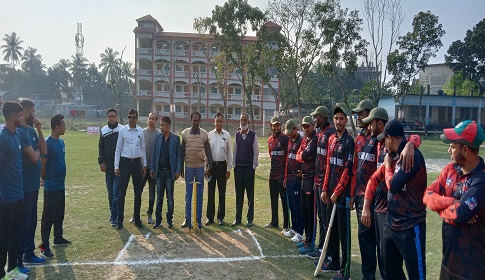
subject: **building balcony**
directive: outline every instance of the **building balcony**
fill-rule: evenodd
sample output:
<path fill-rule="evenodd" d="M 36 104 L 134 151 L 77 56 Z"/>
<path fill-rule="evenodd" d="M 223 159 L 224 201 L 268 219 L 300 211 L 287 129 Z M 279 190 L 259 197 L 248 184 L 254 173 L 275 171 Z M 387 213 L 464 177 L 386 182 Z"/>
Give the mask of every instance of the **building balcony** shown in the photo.
<path fill-rule="evenodd" d="M 254 101 L 260 101 L 261 100 L 261 96 L 259 95 L 251 95 L 251 100 Z"/>
<path fill-rule="evenodd" d="M 170 49 L 157 49 L 157 54 L 160 55 L 170 55 L 171 51 Z"/>
<path fill-rule="evenodd" d="M 169 76 L 169 72 L 165 70 L 155 70 L 154 72 L 155 76 L 162 76 L 167 77 Z"/>
<path fill-rule="evenodd" d="M 192 93 L 192 98 L 199 99 L 197 98 L 206 99 L 207 95 L 206 93 Z"/>
<path fill-rule="evenodd" d="M 189 97 L 189 93 L 187 92 L 174 92 L 173 97 L 174 98 L 187 98 Z"/>
<path fill-rule="evenodd" d="M 150 75 L 152 74 L 152 70 L 150 69 L 138 69 L 137 74 L 140 75 Z"/>
<path fill-rule="evenodd" d="M 155 92 L 154 96 L 157 97 L 161 97 L 168 98 L 170 97 L 170 93 L 167 91 L 155 91 Z"/>
<path fill-rule="evenodd" d="M 137 54 L 147 54 L 151 55 L 152 53 L 152 49 L 150 48 L 138 48 L 137 50 Z"/>
<path fill-rule="evenodd" d="M 193 71 L 192 73 L 192 77 L 195 78 L 207 78 L 207 72 Z"/>
<path fill-rule="evenodd" d="M 188 77 L 190 76 L 190 72 L 188 71 L 175 71 L 175 77 Z"/>
<path fill-rule="evenodd" d="M 190 114 L 188 113 L 180 112 L 176 112 L 174 113 L 173 113 L 175 118 L 189 118 Z"/>
<path fill-rule="evenodd" d="M 192 51 L 192 56 L 197 57 L 206 57 L 206 51 Z"/>
<path fill-rule="evenodd" d="M 240 94 L 228 94 L 227 98 L 229 99 L 227 100 L 243 100 L 243 96 Z"/>
<path fill-rule="evenodd" d="M 152 96 L 152 91 L 150 90 L 138 90 L 137 96 Z"/>

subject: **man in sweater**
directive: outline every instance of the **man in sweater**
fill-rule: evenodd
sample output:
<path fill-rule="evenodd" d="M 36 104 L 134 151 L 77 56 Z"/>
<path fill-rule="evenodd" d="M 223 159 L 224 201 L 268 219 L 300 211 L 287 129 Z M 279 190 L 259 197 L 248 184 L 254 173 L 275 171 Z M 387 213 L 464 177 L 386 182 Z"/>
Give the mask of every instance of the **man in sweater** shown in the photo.
<path fill-rule="evenodd" d="M 193 185 L 195 181 L 197 184 L 197 199 L 196 220 L 198 229 L 202 229 L 201 216 L 202 218 L 202 208 L 204 185 L 204 175 L 209 179 L 211 176 L 211 171 L 213 162 L 211 150 L 207 131 L 201 128 L 200 127 L 201 114 L 197 111 L 195 111 L 190 115 L 192 126 L 193 127 L 185 129 L 182 133 L 182 139 L 181 156 L 185 165 L 185 169 L 181 175 L 185 178 L 186 186 L 185 209 L 186 219 L 184 223 L 190 230 L 192 227 L 192 201 Z M 208 168 L 204 174 L 204 168 L 207 162 Z"/>
<path fill-rule="evenodd" d="M 156 129 L 157 120 L 158 120 L 156 113 L 151 112 L 148 117 L 148 126 L 143 130 L 145 142 L 146 157 L 147 163 L 147 170 L 143 179 L 142 184 L 143 188 L 148 180 L 149 187 L 149 197 L 147 214 L 148 216 L 147 221 L 148 225 L 153 223 L 152 215 L 155 198 L 155 192 L 156 178 L 152 178 L 150 175 L 151 170 L 150 169 L 152 154 L 154 147 L 156 136 L 161 133 Z"/>

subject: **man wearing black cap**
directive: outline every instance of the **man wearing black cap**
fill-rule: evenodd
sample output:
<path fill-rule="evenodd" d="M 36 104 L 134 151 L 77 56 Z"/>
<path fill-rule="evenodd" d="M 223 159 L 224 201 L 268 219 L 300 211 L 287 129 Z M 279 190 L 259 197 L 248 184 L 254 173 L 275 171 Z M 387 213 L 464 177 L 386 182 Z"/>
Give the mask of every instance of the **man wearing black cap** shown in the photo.
<path fill-rule="evenodd" d="M 427 189 L 424 196 L 424 203 L 432 210 L 437 212 L 443 220 L 442 227 L 443 256 L 441 268 L 440 279 L 482 279 L 485 268 L 485 176 L 485 166 L 483 158 L 479 156 L 479 148 L 485 138 L 483 130 L 475 121 L 467 120 L 462 122 L 453 128 L 444 129 L 444 134 L 440 136 L 444 143 L 450 144 L 448 151 L 453 161 L 445 167 L 437 179 Z"/>
<path fill-rule="evenodd" d="M 402 266 L 403 259 L 406 265 L 407 274 L 410 279 L 426 279 L 425 253 L 426 223 L 426 211 L 422 199 L 426 187 L 427 179 L 425 161 L 419 149 L 415 149 L 414 160 L 414 165 L 409 173 L 403 170 L 401 164 L 398 160 L 399 156 L 407 142 L 402 124 L 395 119 L 386 123 L 383 133 L 378 135 L 377 140 L 384 140 L 388 152 L 384 160 L 384 164 L 375 172 L 371 178 L 366 191 L 366 204 L 368 199 L 368 192 L 376 192 L 370 188 L 371 181 L 385 181 L 388 190 L 387 199 L 388 214 L 382 235 L 381 246 L 382 258 L 384 262 L 384 268 L 386 275 L 389 279 L 406 279 Z"/>
<path fill-rule="evenodd" d="M 340 271 L 333 279 L 350 279 L 350 207 L 354 201 L 354 191 L 351 178 L 353 176 L 352 171 L 354 151 L 354 139 L 348 133 L 346 126 L 348 120 L 347 114 L 341 107 L 337 106 L 333 111 L 334 121 L 336 132 L 329 137 L 328 144 L 328 153 L 325 177 L 321 199 L 327 204 L 327 217 L 329 221 L 333 206 L 337 203 L 337 209 L 332 226 L 333 230 L 331 231 L 329 245 L 326 258 L 322 267 L 323 271 Z M 342 247 L 343 256 L 342 267 L 340 264 L 339 240 Z"/>
<path fill-rule="evenodd" d="M 325 240 L 325 236 L 328 225 L 326 209 L 326 205 L 320 198 L 322 192 L 322 188 L 325 175 L 327 156 L 327 152 L 328 140 L 330 136 L 335 133 L 335 129 L 334 125 L 329 123 L 328 118 L 329 112 L 327 106 L 318 106 L 311 115 L 313 117 L 316 124 L 316 130 L 318 139 L 317 144 L 317 150 L 315 168 L 315 181 L 314 190 L 317 218 L 318 216 L 319 230 L 319 236 L 318 249 L 308 254 L 311 259 L 319 259 L 323 245 Z M 315 219 L 314 229 L 314 233 L 316 236 L 316 221 Z"/>
<path fill-rule="evenodd" d="M 307 116 L 302 119 L 302 124 L 305 134 L 295 159 L 301 163 L 302 176 L 301 195 L 301 203 L 304 223 L 305 225 L 305 240 L 297 245 L 299 252 L 303 254 L 306 254 L 315 250 L 314 230 L 313 229 L 315 216 L 314 209 L 314 192 L 313 187 L 314 183 L 316 154 L 317 146 L 317 136 L 314 127 L 312 116 Z"/>
<path fill-rule="evenodd" d="M 287 203 L 286 190 L 283 184 L 285 172 L 286 160 L 288 144 L 289 139 L 286 135 L 281 133 L 281 123 L 279 117 L 276 116 L 271 119 L 271 129 L 273 133 L 268 139 L 268 151 L 271 159 L 271 163 L 269 185 L 272 219 L 271 217 L 271 222 L 265 225 L 266 228 L 274 228 L 278 227 L 278 195 L 280 196 L 283 213 L 283 229 L 282 234 L 289 232 L 288 206 Z"/>

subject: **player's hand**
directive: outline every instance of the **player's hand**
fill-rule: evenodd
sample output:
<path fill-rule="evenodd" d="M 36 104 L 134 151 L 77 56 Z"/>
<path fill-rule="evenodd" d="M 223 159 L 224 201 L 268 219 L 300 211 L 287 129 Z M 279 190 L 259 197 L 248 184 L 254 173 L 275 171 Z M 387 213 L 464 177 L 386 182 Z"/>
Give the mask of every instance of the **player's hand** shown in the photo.
<path fill-rule="evenodd" d="M 321 195 L 321 200 L 324 201 L 322 202 L 326 204 L 327 202 L 327 198 L 328 200 L 327 196 L 327 192 L 325 191 L 323 191 Z"/>
<path fill-rule="evenodd" d="M 361 217 L 361 222 L 364 226 L 369 227 L 370 227 L 371 223 L 371 217 L 370 208 L 364 206 L 363 209 Z"/>
<path fill-rule="evenodd" d="M 154 176 L 155 173 L 152 171 L 150 172 L 150 176 L 153 180 L 154 178 L 155 174 Z"/>
<path fill-rule="evenodd" d="M 409 173 L 414 165 L 414 155 L 415 153 L 414 144 L 410 142 L 408 142 L 405 146 L 399 157 L 398 163 L 401 163 L 402 168 L 405 172 Z"/>
<path fill-rule="evenodd" d="M 348 206 L 350 209 L 350 210 L 354 210 L 355 209 L 354 204 L 355 199 L 354 197 L 350 197 L 349 201 Z"/>
<path fill-rule="evenodd" d="M 285 179 L 283 182 L 283 187 L 285 188 L 288 186 L 286 185 L 287 181 Z"/>
<path fill-rule="evenodd" d="M 146 167 L 142 167 L 142 176 L 145 177 L 146 175 Z"/>
<path fill-rule="evenodd" d="M 210 177 L 211 175 L 211 170 L 212 169 L 208 168 L 205 173 L 205 177 Z"/>
<path fill-rule="evenodd" d="M 42 124 L 40 120 L 35 117 L 34 118 L 34 127 L 38 130 L 42 128 Z"/>
<path fill-rule="evenodd" d="M 175 174 L 175 180 L 177 180 L 180 176 L 182 174 Z"/>
<path fill-rule="evenodd" d="M 230 177 L 230 172 L 228 171 L 226 171 L 226 174 L 225 177 L 227 181 Z"/>
<path fill-rule="evenodd" d="M 119 169 L 115 169 L 115 176 L 120 176 L 120 170 Z"/>
<path fill-rule="evenodd" d="M 472 217 L 467 223 L 468 224 L 472 224 L 476 223 L 478 218 L 479 218 L 478 214 L 474 214 L 476 215 Z"/>
<path fill-rule="evenodd" d="M 102 172 L 106 172 L 106 167 L 105 163 L 101 163 L 100 166 L 101 173 Z"/>
<path fill-rule="evenodd" d="M 333 193 L 330 199 L 333 204 L 335 204 L 337 201 L 338 196 L 334 193 Z"/>
<path fill-rule="evenodd" d="M 180 177 L 184 178 L 184 173 L 182 173 L 181 172 Z"/>

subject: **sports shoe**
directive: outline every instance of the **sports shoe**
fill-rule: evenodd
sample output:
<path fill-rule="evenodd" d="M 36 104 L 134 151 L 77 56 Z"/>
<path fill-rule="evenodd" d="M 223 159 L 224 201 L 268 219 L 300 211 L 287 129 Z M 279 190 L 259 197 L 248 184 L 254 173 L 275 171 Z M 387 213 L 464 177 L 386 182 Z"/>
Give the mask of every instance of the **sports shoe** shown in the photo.
<path fill-rule="evenodd" d="M 113 220 L 114 221 L 110 221 L 110 223 L 112 227 L 116 227 L 117 226 L 117 222 Z"/>
<path fill-rule="evenodd" d="M 284 228 L 283 227 L 282 234 L 286 237 L 292 237 L 296 234 L 295 233 L 292 229 Z"/>
<path fill-rule="evenodd" d="M 304 246 L 306 244 L 304 243 L 306 242 L 302 241 L 300 242 L 299 242 L 296 244 L 297 248 L 300 248 Z"/>
<path fill-rule="evenodd" d="M 60 238 L 62 239 L 54 239 L 53 245 L 54 247 L 57 246 L 67 246 L 72 244 L 72 242 L 64 238 Z"/>
<path fill-rule="evenodd" d="M 147 223 L 149 224 L 153 224 L 153 222 L 152 215 L 150 214 L 148 214 Z"/>
<path fill-rule="evenodd" d="M 350 280 L 350 277 L 344 276 L 343 274 L 339 273 L 338 273 L 331 279 L 334 280 Z"/>
<path fill-rule="evenodd" d="M 339 272 L 339 269 L 334 266 L 332 262 L 327 259 L 326 258 L 323 264 L 322 263 L 321 271 L 324 272 Z M 319 260 L 315 260 L 314 263 L 315 267 L 316 265 L 317 267 Z"/>
<path fill-rule="evenodd" d="M 28 279 L 28 275 L 24 274 L 20 271 L 18 267 L 9 272 L 5 275 L 4 279 L 9 279 L 24 280 Z"/>
<path fill-rule="evenodd" d="M 23 263 L 28 264 L 39 264 L 45 262 L 45 258 L 43 258 L 39 257 L 34 254 L 31 255 L 33 256 L 28 257 L 24 257 L 23 259 Z"/>
<path fill-rule="evenodd" d="M 160 227 L 161 226 L 161 222 L 158 222 L 153 225 L 153 229 L 156 229 Z"/>
<path fill-rule="evenodd" d="M 304 241 L 304 239 L 302 235 L 298 233 L 294 233 L 296 234 L 291 238 L 291 241 L 296 243 L 300 243 Z"/>
<path fill-rule="evenodd" d="M 306 244 L 304 246 L 298 249 L 298 251 L 302 254 L 307 254 L 307 253 L 315 251 L 315 248 L 313 246 Z"/>
<path fill-rule="evenodd" d="M 40 249 L 41 253 L 42 256 L 46 258 L 53 258 L 54 256 L 50 249 L 48 245 L 41 244 L 38 248 Z"/>
<path fill-rule="evenodd" d="M 23 274 L 27 274 L 30 273 L 30 269 L 26 267 L 22 264 L 18 264 L 16 270 L 17 268 L 19 272 Z"/>
<path fill-rule="evenodd" d="M 318 260 L 320 258 L 321 252 L 319 248 L 318 250 L 316 250 L 307 254 L 307 256 L 311 259 L 316 260 L 314 259 Z"/>
<path fill-rule="evenodd" d="M 135 220 L 134 216 L 132 216 L 129 222 L 132 224 L 134 224 Z"/>
<path fill-rule="evenodd" d="M 168 221 L 170 222 L 167 222 L 167 225 L 169 229 L 173 228 L 173 224 L 172 221 Z"/>
<path fill-rule="evenodd" d="M 271 223 L 269 223 L 263 226 L 266 228 L 276 228 L 279 226 Z"/>

